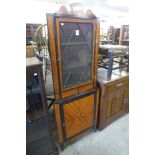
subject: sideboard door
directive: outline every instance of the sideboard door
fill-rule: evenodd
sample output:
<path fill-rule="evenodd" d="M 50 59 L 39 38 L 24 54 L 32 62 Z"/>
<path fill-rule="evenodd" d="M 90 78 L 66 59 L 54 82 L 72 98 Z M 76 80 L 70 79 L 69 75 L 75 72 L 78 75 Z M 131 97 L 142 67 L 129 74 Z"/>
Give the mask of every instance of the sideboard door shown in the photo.
<path fill-rule="evenodd" d="M 111 92 L 110 94 L 109 92 L 107 103 L 107 111 L 106 118 L 109 119 L 113 116 L 116 115 L 123 110 L 123 104 L 125 92 L 125 89 L 119 89 L 121 90 L 116 90 Z"/>

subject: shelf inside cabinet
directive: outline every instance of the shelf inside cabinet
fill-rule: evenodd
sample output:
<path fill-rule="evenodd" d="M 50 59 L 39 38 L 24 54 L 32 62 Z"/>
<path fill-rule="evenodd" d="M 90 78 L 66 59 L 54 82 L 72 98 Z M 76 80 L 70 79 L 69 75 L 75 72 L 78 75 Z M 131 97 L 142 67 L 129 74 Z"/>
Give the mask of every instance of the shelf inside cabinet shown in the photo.
<path fill-rule="evenodd" d="M 80 68 L 84 68 L 88 66 L 90 64 L 85 65 L 77 64 L 78 65 L 75 64 L 71 66 L 64 67 L 63 70 L 73 69 Z"/>
<path fill-rule="evenodd" d="M 61 43 L 62 46 L 66 46 L 69 45 L 67 46 L 74 45 L 83 45 L 91 43 L 89 42 L 72 42 L 68 43 Z"/>

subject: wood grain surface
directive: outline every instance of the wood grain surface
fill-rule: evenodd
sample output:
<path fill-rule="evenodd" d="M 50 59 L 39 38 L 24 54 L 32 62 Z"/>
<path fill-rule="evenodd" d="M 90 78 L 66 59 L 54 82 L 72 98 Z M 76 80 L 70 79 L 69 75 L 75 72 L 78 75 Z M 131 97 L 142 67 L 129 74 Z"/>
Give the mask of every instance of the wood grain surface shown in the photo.
<path fill-rule="evenodd" d="M 90 95 L 90 96 L 85 97 L 81 99 L 74 101 L 68 104 L 64 105 L 64 113 L 65 123 L 66 135 L 68 138 L 92 126 L 93 125 L 93 121 L 94 105 L 94 95 Z"/>

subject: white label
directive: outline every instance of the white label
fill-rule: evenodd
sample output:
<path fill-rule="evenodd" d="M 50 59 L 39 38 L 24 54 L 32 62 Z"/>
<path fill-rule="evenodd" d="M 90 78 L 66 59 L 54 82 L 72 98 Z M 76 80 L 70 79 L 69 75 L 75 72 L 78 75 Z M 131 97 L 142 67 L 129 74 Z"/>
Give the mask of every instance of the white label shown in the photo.
<path fill-rule="evenodd" d="M 75 33 L 76 36 L 79 36 L 79 30 L 76 30 Z"/>
<path fill-rule="evenodd" d="M 34 73 L 34 76 L 37 76 L 37 73 Z"/>
<path fill-rule="evenodd" d="M 61 26 L 65 25 L 63 24 L 65 23 L 61 23 Z"/>

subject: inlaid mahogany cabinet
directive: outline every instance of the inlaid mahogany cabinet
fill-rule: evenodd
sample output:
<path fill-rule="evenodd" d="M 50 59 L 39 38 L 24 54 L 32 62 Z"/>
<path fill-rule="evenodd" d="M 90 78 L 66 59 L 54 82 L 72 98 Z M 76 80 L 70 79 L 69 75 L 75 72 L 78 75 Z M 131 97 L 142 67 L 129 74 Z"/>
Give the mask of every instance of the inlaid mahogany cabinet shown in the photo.
<path fill-rule="evenodd" d="M 96 79 L 97 75 L 97 57 L 99 41 L 99 21 L 95 16 L 91 17 L 86 16 L 84 17 L 70 15 L 52 14 L 47 14 L 47 20 L 49 39 L 49 48 L 51 56 L 52 66 L 52 71 L 54 84 L 55 100 L 54 104 L 58 135 L 59 143 L 63 145 L 67 140 L 78 135 L 89 128 L 96 127 L 96 123 L 97 95 Z"/>

